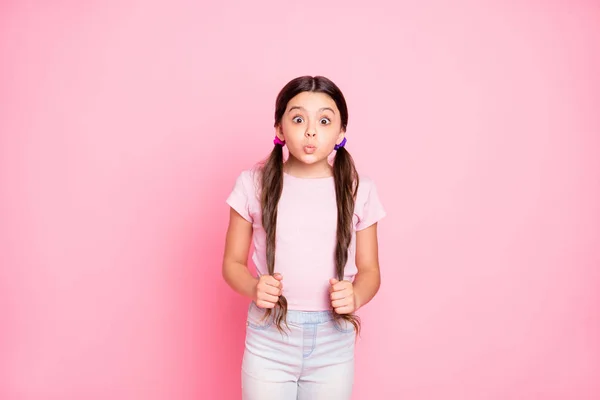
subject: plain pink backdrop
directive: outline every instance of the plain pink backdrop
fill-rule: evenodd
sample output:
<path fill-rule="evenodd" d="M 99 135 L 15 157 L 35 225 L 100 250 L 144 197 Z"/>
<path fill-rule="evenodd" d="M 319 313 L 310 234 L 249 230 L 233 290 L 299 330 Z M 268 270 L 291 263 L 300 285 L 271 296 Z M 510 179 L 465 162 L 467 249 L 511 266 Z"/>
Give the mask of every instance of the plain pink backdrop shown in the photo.
<path fill-rule="evenodd" d="M 380 225 L 380 251 L 383 285 L 376 299 L 361 311 L 365 328 L 357 349 L 356 399 L 451 400 L 592 400 L 600 397 L 600 4 L 592 1 L 314 2 L 66 1 L 3 1 L 0 13 L 0 400 L 143 400 L 239 399 L 246 303 L 221 280 L 220 269 L 228 212 L 225 200 L 238 173 L 270 152 L 275 95 L 288 80 L 304 74 L 329 76 L 343 89 L 350 107 L 349 148 L 361 172 L 374 178 L 389 215 Z"/>

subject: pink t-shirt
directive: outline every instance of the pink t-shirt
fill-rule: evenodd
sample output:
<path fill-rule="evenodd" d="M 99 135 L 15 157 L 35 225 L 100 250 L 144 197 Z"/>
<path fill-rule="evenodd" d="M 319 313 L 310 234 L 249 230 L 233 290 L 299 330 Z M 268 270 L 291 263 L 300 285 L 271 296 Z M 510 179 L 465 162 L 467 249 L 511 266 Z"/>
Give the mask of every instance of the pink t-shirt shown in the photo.
<path fill-rule="evenodd" d="M 337 209 L 335 190 L 333 177 L 311 179 L 307 178 L 298 178 L 285 173 L 282 195 L 279 202 L 276 235 L 275 271 L 283 275 L 283 295 L 287 298 L 289 310 L 318 311 L 331 309 L 329 298 L 329 279 L 336 277 L 334 253 L 336 243 Z M 254 251 L 252 259 L 255 264 L 259 275 L 268 273 L 266 262 L 266 235 L 261 223 L 260 190 L 259 174 L 252 170 L 246 170 L 239 175 L 227 203 L 245 219 L 252 223 Z M 385 212 L 379 200 L 374 182 L 361 175 L 356 201 L 354 215 L 354 230 L 345 269 L 345 279 L 352 281 L 357 271 L 355 259 L 356 241 L 355 232 L 366 228 L 377 222 L 385 216 Z"/>

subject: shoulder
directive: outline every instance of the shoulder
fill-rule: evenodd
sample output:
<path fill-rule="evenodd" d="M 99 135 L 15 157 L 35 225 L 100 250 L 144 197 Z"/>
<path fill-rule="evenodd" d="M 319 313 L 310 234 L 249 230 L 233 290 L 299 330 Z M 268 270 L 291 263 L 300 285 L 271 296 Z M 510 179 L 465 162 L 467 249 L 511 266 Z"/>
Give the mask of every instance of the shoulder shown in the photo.
<path fill-rule="evenodd" d="M 386 214 L 385 210 L 380 201 L 374 181 L 368 177 L 360 175 L 359 178 L 359 183 L 355 207 L 355 213 L 358 218 L 358 221 L 356 225 L 356 230 L 362 230 L 382 219 Z"/>
<path fill-rule="evenodd" d="M 357 193 L 357 201 L 360 199 L 367 199 L 372 190 L 376 190 L 376 186 L 374 180 L 367 176 L 363 175 L 359 175 L 359 183 Z"/>
<path fill-rule="evenodd" d="M 260 184 L 260 173 L 259 169 L 255 168 L 249 168 L 251 169 L 246 169 L 239 173 L 236 179 L 236 184 L 239 185 L 249 192 L 256 192 Z"/>
<path fill-rule="evenodd" d="M 259 202 L 261 181 L 261 175 L 260 170 L 257 166 L 252 168 L 246 169 L 239 173 L 236 179 L 234 190 L 245 197 L 248 203 L 251 208 L 256 208 L 256 203 Z"/>
<path fill-rule="evenodd" d="M 234 186 L 227 199 L 227 203 L 245 219 L 252 223 L 260 209 L 260 204 L 258 186 L 259 182 L 257 170 L 253 169 L 247 169 L 238 174 Z"/>
<path fill-rule="evenodd" d="M 374 181 L 368 176 L 360 174 L 359 177 L 359 186 L 362 185 L 366 187 L 368 187 L 374 184 Z"/>

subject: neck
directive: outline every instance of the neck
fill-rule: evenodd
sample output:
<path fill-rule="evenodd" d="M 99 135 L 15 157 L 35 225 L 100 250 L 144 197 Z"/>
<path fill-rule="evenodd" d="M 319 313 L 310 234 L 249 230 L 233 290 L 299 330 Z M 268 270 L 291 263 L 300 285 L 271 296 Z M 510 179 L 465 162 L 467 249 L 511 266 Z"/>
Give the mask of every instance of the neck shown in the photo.
<path fill-rule="evenodd" d="M 306 164 L 296 159 L 291 154 L 284 165 L 284 171 L 290 175 L 301 178 L 320 178 L 331 177 L 333 174 L 333 170 L 327 159 L 321 161 L 313 164 Z"/>

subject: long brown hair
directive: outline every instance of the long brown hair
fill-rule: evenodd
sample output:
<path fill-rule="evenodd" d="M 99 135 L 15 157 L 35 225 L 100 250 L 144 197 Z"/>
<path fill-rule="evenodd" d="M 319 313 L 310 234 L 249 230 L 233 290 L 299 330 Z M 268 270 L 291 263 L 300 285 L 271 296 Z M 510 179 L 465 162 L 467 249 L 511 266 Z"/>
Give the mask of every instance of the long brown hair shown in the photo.
<path fill-rule="evenodd" d="M 344 269 L 348 259 L 348 249 L 351 242 L 353 231 L 353 218 L 355 202 L 359 183 L 359 177 L 350 153 L 343 147 L 337 150 L 333 164 L 333 175 L 334 179 L 337 205 L 337 240 L 335 251 L 336 278 L 340 281 L 344 279 Z M 283 146 L 275 145 L 269 156 L 261 168 L 261 196 L 262 222 L 266 235 L 266 257 L 268 272 L 272 276 L 275 271 L 276 231 L 278 204 L 283 190 Z M 320 92 L 326 94 L 332 98 L 336 104 L 341 116 L 341 127 L 345 132 L 348 121 L 348 111 L 345 99 L 340 89 L 330 80 L 321 76 L 303 76 L 292 80 L 281 90 L 276 99 L 275 116 L 275 127 L 279 127 L 289 101 L 301 92 Z M 287 301 L 284 296 L 280 296 L 275 308 L 266 310 L 265 318 L 274 313 L 274 322 L 279 330 L 283 331 L 282 324 L 286 323 Z M 354 314 L 337 314 L 334 310 L 333 314 L 336 320 L 344 319 L 353 325 L 356 332 L 360 333 L 360 319 Z"/>

